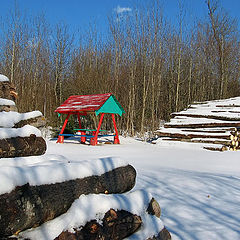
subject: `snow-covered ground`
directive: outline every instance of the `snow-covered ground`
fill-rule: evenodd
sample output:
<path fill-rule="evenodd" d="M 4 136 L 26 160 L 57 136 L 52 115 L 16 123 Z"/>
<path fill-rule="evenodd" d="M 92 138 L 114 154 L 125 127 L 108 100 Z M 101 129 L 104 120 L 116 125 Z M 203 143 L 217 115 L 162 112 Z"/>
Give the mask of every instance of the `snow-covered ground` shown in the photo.
<path fill-rule="evenodd" d="M 162 209 L 162 214 L 161 218 L 164 224 L 171 233 L 174 240 L 196 240 L 209 239 L 213 240 L 226 239 L 231 239 L 235 240 L 240 239 L 240 214 L 239 210 L 240 196 L 240 152 L 213 152 L 201 149 L 198 144 L 180 143 L 165 144 L 161 143 L 153 144 L 145 143 L 129 138 L 121 138 L 121 145 L 106 145 L 94 146 L 82 145 L 76 142 L 67 141 L 63 144 L 56 144 L 55 141 L 48 141 L 48 147 L 47 154 L 61 154 L 69 159 L 78 161 L 102 158 L 117 157 L 127 161 L 135 167 L 137 171 L 137 184 L 133 190 L 143 189 L 152 194 L 155 199 L 159 202 Z"/>
<path fill-rule="evenodd" d="M 234 240 L 240 239 L 240 214 L 239 210 L 240 196 L 240 151 L 213 152 L 202 149 L 200 144 L 175 142 L 165 142 L 158 141 L 154 144 L 138 141 L 132 138 L 126 138 L 120 137 L 121 145 L 105 144 L 94 146 L 79 144 L 79 141 L 65 140 L 65 144 L 57 144 L 56 140 L 47 140 L 48 151 L 44 156 L 9 159 L 0 159 L 0 178 L 9 184 L 0 184 L 2 192 L 10 192 L 14 186 L 24 184 L 27 180 L 32 185 L 44 184 L 46 181 L 55 182 L 62 177 L 61 170 L 65 165 L 70 177 L 86 171 L 80 167 L 89 165 L 88 169 L 96 174 L 101 174 L 101 166 L 104 161 L 109 165 L 124 166 L 127 162 L 134 166 L 137 171 L 137 180 L 136 185 L 129 195 L 113 196 L 109 195 L 89 196 L 82 196 L 76 200 L 66 215 L 63 215 L 32 231 L 23 233 L 25 237 L 33 237 L 33 239 L 53 239 L 49 236 L 57 236 L 65 226 L 71 227 L 76 223 L 87 221 L 99 210 L 105 211 L 112 205 L 121 208 L 121 202 L 127 203 L 125 210 L 129 209 L 133 212 L 141 214 L 147 219 L 142 218 L 158 231 L 162 229 L 162 222 L 171 233 L 173 240 L 200 240 L 204 239 L 217 240 L 225 239 Z M 155 217 L 141 213 L 143 204 L 145 206 L 152 196 L 159 202 L 162 210 L 161 221 Z M 147 234 L 155 232 L 149 226 L 145 226 L 150 232 L 145 231 L 145 236 L 140 232 L 130 239 L 146 239 Z M 91 201 L 98 209 L 88 207 L 84 208 L 78 207 L 91 204 Z M 90 165 L 92 161 L 95 165 L 95 169 Z M 7 180 L 7 176 L 11 176 L 11 180 Z M 144 202 L 140 201 L 142 195 Z M 20 178 L 21 173 L 25 178 Z M 37 180 L 33 176 L 38 176 Z"/>

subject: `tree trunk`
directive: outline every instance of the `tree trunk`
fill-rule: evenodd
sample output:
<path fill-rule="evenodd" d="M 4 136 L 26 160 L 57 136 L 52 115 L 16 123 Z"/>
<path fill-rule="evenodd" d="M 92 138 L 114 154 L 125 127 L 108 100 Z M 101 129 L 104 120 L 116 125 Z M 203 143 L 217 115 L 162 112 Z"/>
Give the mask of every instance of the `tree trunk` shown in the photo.
<path fill-rule="evenodd" d="M 67 211 L 75 199 L 79 198 L 80 195 L 92 193 L 96 194 L 109 192 L 109 194 L 126 192 L 132 189 L 135 185 L 136 173 L 135 169 L 130 165 L 114 169 L 99 176 L 93 176 L 52 184 L 36 186 L 31 186 L 27 184 L 17 187 L 11 192 L 0 195 L 0 239 L 3 237 L 10 236 L 16 232 L 25 230 L 29 228 L 35 227 L 64 213 Z"/>

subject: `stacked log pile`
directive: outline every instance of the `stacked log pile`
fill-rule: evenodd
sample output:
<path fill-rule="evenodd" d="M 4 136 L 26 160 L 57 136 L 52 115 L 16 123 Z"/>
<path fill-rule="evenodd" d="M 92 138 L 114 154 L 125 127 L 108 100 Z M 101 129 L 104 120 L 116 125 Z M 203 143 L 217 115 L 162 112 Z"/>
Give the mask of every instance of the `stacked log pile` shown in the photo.
<path fill-rule="evenodd" d="M 235 128 L 234 131 L 231 132 L 230 139 L 231 140 L 230 145 L 230 150 L 235 151 L 239 149 L 240 149 L 240 128 Z"/>
<path fill-rule="evenodd" d="M 185 110 L 180 112 L 172 113 L 172 119 L 162 127 L 156 131 L 160 141 L 177 141 L 195 143 L 201 143 L 204 148 L 211 150 L 218 150 L 223 151 L 228 149 L 233 150 L 240 149 L 233 144 L 238 144 L 236 133 L 236 129 L 240 127 L 240 97 L 235 98 L 227 99 L 210 101 L 202 103 L 195 103 L 189 106 L 189 108 Z M 234 132 L 235 139 L 231 139 L 230 136 Z"/>
<path fill-rule="evenodd" d="M 46 150 L 46 142 L 41 136 L 40 131 L 33 126 L 40 127 L 46 122 L 40 113 L 18 114 L 15 105 L 17 94 L 14 87 L 9 82 L 7 77 L 0 75 L 0 178 L 4 184 L 0 186 L 0 239 L 38 239 L 38 237 L 31 237 L 23 231 L 29 232 L 31 228 L 41 227 L 43 223 L 54 219 L 67 213 L 78 198 L 90 194 L 102 194 L 107 195 L 124 193 L 131 190 L 135 186 L 136 176 L 136 170 L 130 165 L 122 165 L 118 166 L 115 162 L 108 163 L 104 162 L 104 172 L 100 174 L 85 176 L 84 173 L 79 173 L 77 177 L 71 178 L 71 172 L 75 177 L 77 169 L 84 169 L 87 163 L 71 163 L 71 161 L 61 162 L 54 163 L 52 159 L 46 162 L 42 156 Z M 125 209 L 129 206 L 123 206 L 122 209 L 109 208 L 106 212 L 97 214 L 103 214 L 103 219 L 91 219 L 83 225 L 77 226 L 74 230 L 63 228 L 61 233 L 55 237 L 56 240 L 69 239 L 92 239 L 119 240 L 131 235 L 146 225 L 140 215 L 135 214 Z M 152 223 L 158 225 L 158 229 L 163 226 L 160 218 L 161 210 L 156 200 L 150 199 L 147 206 L 143 206 L 142 211 L 146 214 L 154 215 L 158 220 Z M 28 165 L 21 165 L 15 166 L 14 161 L 16 157 L 26 157 L 27 156 L 38 156 L 36 166 L 32 162 Z M 171 240 L 171 236 L 166 228 L 161 228 L 155 236 L 147 239 Z M 56 179 L 53 172 L 50 180 L 41 177 L 42 173 L 50 172 L 52 168 L 57 172 Z M 93 162 L 88 166 L 87 172 L 94 173 L 96 168 L 97 164 Z M 59 181 L 58 174 L 63 175 L 68 175 L 63 180 Z M 5 161 L 13 161 L 7 167 Z M 114 166 L 109 170 L 107 166 Z M 1 160 L 5 162 L 1 166 Z M 113 200 L 109 198 L 110 204 Z M 124 201 L 128 201 L 127 196 Z M 134 204 L 132 201 L 130 205 Z"/>
<path fill-rule="evenodd" d="M 38 133 L 34 128 L 23 128 L 24 126 L 29 125 L 37 127 L 42 127 L 45 125 L 46 121 L 41 112 L 37 111 L 26 113 L 18 113 L 17 108 L 15 102 L 18 95 L 16 89 L 6 76 L 0 74 L 0 158 L 15 157 L 22 157 L 36 155 L 41 155 L 45 153 L 46 149 L 46 144 L 44 140 L 40 135 L 41 134 L 36 135 L 36 131 Z M 27 130 L 28 133 L 24 137 L 23 129 Z"/>

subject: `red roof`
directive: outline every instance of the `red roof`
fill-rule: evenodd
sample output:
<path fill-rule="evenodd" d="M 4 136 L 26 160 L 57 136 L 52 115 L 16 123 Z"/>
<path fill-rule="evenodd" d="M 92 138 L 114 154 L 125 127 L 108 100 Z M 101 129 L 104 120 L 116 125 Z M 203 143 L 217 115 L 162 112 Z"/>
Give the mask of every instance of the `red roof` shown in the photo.
<path fill-rule="evenodd" d="M 99 109 L 106 101 L 112 94 L 111 93 L 107 93 L 105 94 L 85 95 L 75 95 L 71 96 L 62 104 L 54 111 L 60 113 L 79 112 L 93 112 Z"/>

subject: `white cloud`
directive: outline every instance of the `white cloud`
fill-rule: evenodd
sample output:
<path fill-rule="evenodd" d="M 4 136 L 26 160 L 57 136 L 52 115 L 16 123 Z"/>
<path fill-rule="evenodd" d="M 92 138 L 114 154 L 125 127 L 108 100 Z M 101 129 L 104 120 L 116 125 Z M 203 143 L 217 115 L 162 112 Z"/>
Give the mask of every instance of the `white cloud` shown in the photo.
<path fill-rule="evenodd" d="M 120 7 L 118 4 L 117 8 L 113 9 L 115 10 L 117 14 L 121 14 L 125 12 L 130 12 L 133 10 L 131 8 L 127 7 Z"/>

